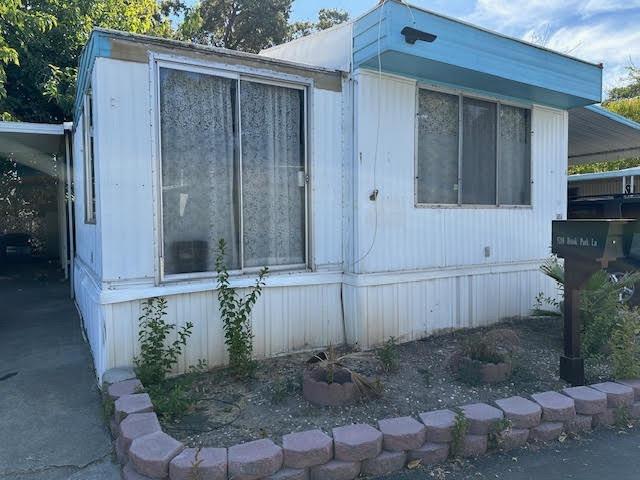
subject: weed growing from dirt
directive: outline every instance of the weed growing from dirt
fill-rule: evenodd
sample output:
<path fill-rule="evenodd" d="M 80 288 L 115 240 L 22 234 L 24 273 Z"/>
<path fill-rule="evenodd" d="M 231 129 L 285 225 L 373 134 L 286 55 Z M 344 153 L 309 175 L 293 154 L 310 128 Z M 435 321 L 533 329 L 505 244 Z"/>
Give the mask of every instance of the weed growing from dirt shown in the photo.
<path fill-rule="evenodd" d="M 455 417 L 452 435 L 451 452 L 451 456 L 456 457 L 461 456 L 464 445 L 464 440 L 470 425 L 470 421 L 466 417 L 463 411 L 459 409 L 455 409 Z"/>
<path fill-rule="evenodd" d="M 399 366 L 399 354 L 395 337 L 391 336 L 385 343 L 382 347 L 376 350 L 376 356 L 380 362 L 384 371 L 389 372 L 397 370 Z"/>
<path fill-rule="evenodd" d="M 506 418 L 502 418 L 497 422 L 494 423 L 489 430 L 488 435 L 488 443 L 489 449 L 498 449 L 503 445 L 504 441 L 504 434 L 511 430 L 512 426 L 512 422 Z"/>

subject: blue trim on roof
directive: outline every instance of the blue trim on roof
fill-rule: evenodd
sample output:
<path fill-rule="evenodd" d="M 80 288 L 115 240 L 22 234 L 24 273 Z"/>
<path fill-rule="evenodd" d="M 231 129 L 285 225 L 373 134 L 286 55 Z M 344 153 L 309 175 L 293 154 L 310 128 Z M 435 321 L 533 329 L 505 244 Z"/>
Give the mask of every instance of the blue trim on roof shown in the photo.
<path fill-rule="evenodd" d="M 640 130 L 640 123 L 638 123 L 621 115 L 611 111 L 599 105 L 591 105 L 584 107 L 587 109 L 595 113 L 599 114 L 624 125 L 637 130 Z"/>
<path fill-rule="evenodd" d="M 101 57 L 111 57 L 111 44 L 107 34 L 98 30 L 93 30 L 87 43 L 82 51 L 78 68 L 78 75 L 73 115 L 75 125 L 75 119 L 79 117 L 82 109 L 84 95 L 90 83 L 93 68 L 96 58 Z"/>
<path fill-rule="evenodd" d="M 388 1 L 354 22 L 353 56 L 354 68 L 363 67 L 382 70 L 420 80 L 440 82 L 567 109 L 601 102 L 602 70 L 599 66 L 541 48 L 417 8 L 410 8 L 396 1 Z M 438 36 L 433 43 L 418 41 L 414 44 L 408 44 L 400 32 L 406 25 Z"/>

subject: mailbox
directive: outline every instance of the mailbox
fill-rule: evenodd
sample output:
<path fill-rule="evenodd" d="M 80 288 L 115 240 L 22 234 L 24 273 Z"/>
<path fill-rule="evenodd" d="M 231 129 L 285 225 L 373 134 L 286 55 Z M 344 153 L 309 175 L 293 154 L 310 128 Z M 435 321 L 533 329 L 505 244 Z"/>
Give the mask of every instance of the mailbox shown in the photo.
<path fill-rule="evenodd" d="M 581 356 L 580 345 L 581 321 L 579 313 L 580 290 L 593 273 L 608 266 L 609 262 L 628 256 L 634 241 L 634 236 L 640 235 L 640 221 L 632 219 L 579 220 L 578 220 L 554 221 L 552 225 L 552 252 L 564 260 L 565 281 L 564 320 L 564 354 L 560 359 L 560 376 L 574 385 L 584 385 L 584 362 Z"/>

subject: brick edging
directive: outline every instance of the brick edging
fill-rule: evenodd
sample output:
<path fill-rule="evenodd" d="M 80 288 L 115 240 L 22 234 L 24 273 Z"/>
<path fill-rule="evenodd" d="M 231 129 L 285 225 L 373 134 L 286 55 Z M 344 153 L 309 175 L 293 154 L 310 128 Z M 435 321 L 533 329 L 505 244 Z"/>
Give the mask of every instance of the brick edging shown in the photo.
<path fill-rule="evenodd" d="M 468 429 L 464 437 L 455 441 L 453 432 L 457 414 L 448 409 L 422 413 L 418 418 L 408 417 L 381 419 L 376 428 L 366 424 L 350 425 L 334 428 L 331 437 L 318 429 L 284 435 L 281 447 L 268 438 L 223 448 L 185 448 L 183 444 L 162 431 L 148 394 L 139 392 L 144 386 L 135 378 L 107 385 L 107 394 L 115 403 L 115 412 L 110 424 L 119 462 L 123 465 L 123 480 L 163 479 L 182 480 L 194 479 L 194 472 L 210 480 L 255 480 L 260 479 L 283 480 L 351 480 L 361 474 L 382 475 L 403 469 L 409 461 L 419 460 L 424 466 L 444 462 L 454 453 L 464 457 L 477 457 L 489 451 L 489 439 L 494 436 L 496 425 L 507 426 L 498 436 L 500 451 L 524 446 L 528 441 L 549 441 L 557 439 L 563 432 L 576 433 L 614 424 L 619 411 L 625 411 L 631 418 L 640 418 L 640 379 L 602 383 L 534 394 L 526 398 L 517 396 L 496 400 L 493 405 L 482 403 L 464 405 L 457 410 L 464 413 Z M 459 450 L 452 452 L 454 442 Z"/>

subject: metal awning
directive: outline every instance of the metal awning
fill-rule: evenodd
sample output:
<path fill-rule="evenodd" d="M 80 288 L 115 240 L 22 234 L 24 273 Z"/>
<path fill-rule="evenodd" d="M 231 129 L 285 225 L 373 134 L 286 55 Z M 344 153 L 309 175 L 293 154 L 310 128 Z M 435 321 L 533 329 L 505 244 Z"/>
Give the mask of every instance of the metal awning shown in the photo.
<path fill-rule="evenodd" d="M 62 177 L 64 166 L 56 168 L 56 159 L 63 159 L 65 150 L 64 139 L 64 124 L 43 124 L 20 122 L 0 122 L 0 157 L 9 158 L 20 164 L 27 166 L 51 176 Z"/>
<path fill-rule="evenodd" d="M 600 106 L 593 105 L 569 110 L 569 165 L 609 161 L 625 158 L 640 156 L 640 124 L 607 110 Z"/>

